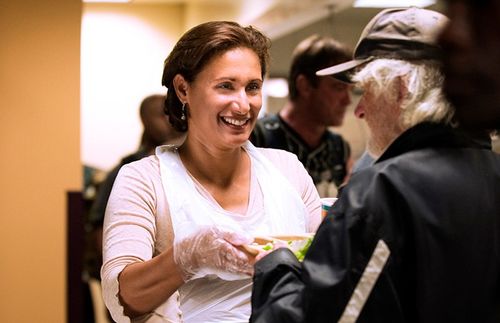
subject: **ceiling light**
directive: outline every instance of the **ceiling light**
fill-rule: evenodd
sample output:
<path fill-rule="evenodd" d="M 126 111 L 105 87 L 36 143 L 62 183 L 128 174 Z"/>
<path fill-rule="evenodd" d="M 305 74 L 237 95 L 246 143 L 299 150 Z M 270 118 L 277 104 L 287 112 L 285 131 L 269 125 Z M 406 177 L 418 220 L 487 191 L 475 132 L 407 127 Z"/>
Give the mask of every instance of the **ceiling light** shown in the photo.
<path fill-rule="evenodd" d="M 400 1 L 392 0 L 355 0 L 353 7 L 381 8 L 403 7 L 407 7 L 414 6 L 423 8 L 431 5 L 435 4 L 435 0 L 407 0 L 403 1 L 399 0 Z"/>

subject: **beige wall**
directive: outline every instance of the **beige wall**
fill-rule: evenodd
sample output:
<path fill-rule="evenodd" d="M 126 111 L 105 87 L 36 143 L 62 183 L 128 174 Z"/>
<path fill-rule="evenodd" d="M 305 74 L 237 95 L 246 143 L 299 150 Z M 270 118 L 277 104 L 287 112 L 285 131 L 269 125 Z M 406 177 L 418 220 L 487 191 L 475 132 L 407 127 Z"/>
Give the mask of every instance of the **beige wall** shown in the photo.
<path fill-rule="evenodd" d="M 81 128 L 82 161 L 85 165 L 108 171 L 113 167 L 125 156 L 137 150 L 142 132 L 142 126 L 139 116 L 139 107 L 142 100 L 147 96 L 154 93 L 166 93 L 166 89 L 161 84 L 163 62 L 184 30 L 184 5 L 155 3 L 139 4 L 129 3 L 119 4 L 85 3 L 83 9 L 81 53 L 82 81 Z"/>
<path fill-rule="evenodd" d="M 79 68 L 81 5 L 80 0 L 0 0 L 0 155 L 0 321 L 5 322 L 65 322 L 65 277 L 66 191 L 80 189 L 82 177 L 79 154 Z"/>

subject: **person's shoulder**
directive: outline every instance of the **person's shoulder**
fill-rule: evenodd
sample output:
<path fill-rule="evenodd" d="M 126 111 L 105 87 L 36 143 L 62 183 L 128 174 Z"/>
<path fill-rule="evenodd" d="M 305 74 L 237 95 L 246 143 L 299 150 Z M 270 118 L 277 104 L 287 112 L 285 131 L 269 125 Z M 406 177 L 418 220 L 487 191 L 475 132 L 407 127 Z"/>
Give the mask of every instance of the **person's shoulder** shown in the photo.
<path fill-rule="evenodd" d="M 325 140 L 333 141 L 337 143 L 341 143 L 348 144 L 344 137 L 339 133 L 338 133 L 331 129 L 328 129 L 326 132 L 326 136 L 324 137 L 328 138 Z"/>
<path fill-rule="evenodd" d="M 296 155 L 285 150 L 272 148 L 257 148 L 259 152 L 271 162 L 281 174 L 287 178 L 292 185 L 300 192 L 303 192 L 311 187 L 315 190 L 312 180 L 307 171 Z"/>
<path fill-rule="evenodd" d="M 254 129 L 251 134 L 250 139 L 256 146 L 263 147 L 271 147 L 276 148 L 285 149 L 287 145 L 287 141 L 285 137 L 287 132 L 284 124 L 280 118 L 277 114 L 273 114 L 264 117 L 258 120 Z"/>
<path fill-rule="evenodd" d="M 147 156 L 147 155 L 144 150 L 139 150 L 122 158 L 121 163 L 120 161 L 121 165 L 122 165 L 139 160 Z"/>
<path fill-rule="evenodd" d="M 435 159 L 439 155 L 427 150 L 416 150 L 407 152 L 402 154 L 385 160 L 379 161 L 369 167 L 360 170 L 353 173 L 349 181 L 348 186 L 358 194 L 362 195 L 369 194 L 375 194 L 377 197 L 381 191 L 387 192 L 392 191 L 397 195 L 401 192 L 408 192 L 421 186 L 422 183 L 430 184 L 436 181 L 436 184 L 441 182 L 440 177 L 436 175 L 436 170 L 440 168 L 444 164 Z"/>
<path fill-rule="evenodd" d="M 150 167 L 156 165 L 156 166 L 159 165 L 159 161 L 156 155 L 150 155 L 148 156 L 144 156 L 128 163 L 130 166 L 135 167 Z"/>
<path fill-rule="evenodd" d="M 156 176 L 160 174 L 159 161 L 155 155 L 150 155 L 152 156 L 147 156 L 138 160 L 130 162 L 122 166 L 120 169 L 121 176 L 128 174 L 129 175 L 134 175 L 142 177 L 147 177 Z"/>
<path fill-rule="evenodd" d="M 408 179 L 413 179 L 419 183 L 426 182 L 430 189 L 435 188 L 441 188 L 442 185 L 454 185 L 450 183 L 460 183 L 463 185 L 470 186 L 466 183 L 482 175 L 486 169 L 493 170 L 499 170 L 500 156 L 490 150 L 474 147 L 443 148 L 427 147 L 408 151 L 396 156 L 375 164 L 380 166 L 387 175 L 396 178 L 402 182 L 408 182 Z M 490 172 L 490 180 L 494 174 Z"/>
<path fill-rule="evenodd" d="M 258 119 L 258 122 L 263 123 L 274 122 L 279 120 L 278 115 L 273 113 L 274 114 L 268 114 Z"/>
<path fill-rule="evenodd" d="M 391 159 L 373 164 L 352 174 L 347 185 L 350 189 L 365 193 L 370 192 L 370 188 L 381 185 L 384 186 L 397 187 L 399 183 L 404 183 L 405 181 L 401 181 L 400 179 L 406 176 L 407 165 L 396 157 Z"/>
<path fill-rule="evenodd" d="M 280 128 L 280 120 L 277 114 L 272 114 L 265 116 L 257 120 L 257 124 L 261 126 L 266 130 L 275 130 Z"/>
<path fill-rule="evenodd" d="M 295 177 L 299 177 L 304 174 L 307 174 L 307 172 L 303 165 L 295 154 L 281 149 L 267 148 L 256 148 L 266 157 L 270 160 L 270 162 L 283 172 L 287 176 Z"/>
<path fill-rule="evenodd" d="M 365 218 L 377 217 L 382 216 L 392 208 L 397 206 L 405 200 L 408 195 L 408 184 L 404 177 L 406 175 L 398 168 L 400 166 L 390 161 L 387 163 L 380 163 L 361 170 L 352 174 L 348 182 L 341 190 L 339 194 L 339 200 L 343 200 L 338 206 L 342 205 L 341 213 L 347 213 Z M 405 195 L 400 194 L 405 191 Z"/>
<path fill-rule="evenodd" d="M 340 134 L 330 129 L 328 129 L 325 136 L 323 138 L 323 142 L 327 144 L 328 149 L 334 151 L 342 157 L 345 163 L 351 155 L 351 148 L 349 142 Z"/>
<path fill-rule="evenodd" d="M 293 163 L 299 162 L 300 163 L 296 155 L 283 149 L 267 148 L 256 147 L 258 151 L 259 151 L 274 163 L 279 165 L 279 164 L 284 162 Z"/>

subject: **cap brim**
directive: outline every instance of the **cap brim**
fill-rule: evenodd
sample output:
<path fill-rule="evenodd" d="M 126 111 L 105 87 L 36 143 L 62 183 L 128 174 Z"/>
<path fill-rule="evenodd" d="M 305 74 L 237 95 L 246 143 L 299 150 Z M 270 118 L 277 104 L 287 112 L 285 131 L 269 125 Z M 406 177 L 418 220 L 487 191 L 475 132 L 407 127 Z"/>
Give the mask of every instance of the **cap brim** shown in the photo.
<path fill-rule="evenodd" d="M 369 57 L 362 59 L 356 59 L 340 64 L 336 65 L 317 71 L 315 75 L 322 76 L 331 76 L 345 82 L 351 82 L 350 78 L 348 74 L 352 71 L 357 67 L 372 60 L 374 57 Z"/>

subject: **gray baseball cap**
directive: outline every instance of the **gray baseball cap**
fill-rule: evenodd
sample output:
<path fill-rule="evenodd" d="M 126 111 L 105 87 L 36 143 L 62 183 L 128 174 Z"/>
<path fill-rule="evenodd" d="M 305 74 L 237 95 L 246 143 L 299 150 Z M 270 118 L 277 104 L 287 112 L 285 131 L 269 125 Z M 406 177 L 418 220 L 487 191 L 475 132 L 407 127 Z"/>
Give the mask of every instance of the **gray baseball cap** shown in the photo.
<path fill-rule="evenodd" d="M 441 59 L 442 51 L 437 42 L 438 35 L 448 22 L 448 18 L 442 14 L 431 10 L 414 7 L 407 8 L 397 8 L 385 9 L 372 18 L 364 29 L 356 46 L 353 56 L 353 60 L 317 71 L 316 75 L 322 76 L 329 75 L 346 82 L 350 82 L 350 74 L 355 68 L 376 58 L 389 58 L 405 60 Z"/>

